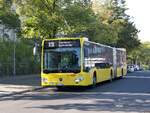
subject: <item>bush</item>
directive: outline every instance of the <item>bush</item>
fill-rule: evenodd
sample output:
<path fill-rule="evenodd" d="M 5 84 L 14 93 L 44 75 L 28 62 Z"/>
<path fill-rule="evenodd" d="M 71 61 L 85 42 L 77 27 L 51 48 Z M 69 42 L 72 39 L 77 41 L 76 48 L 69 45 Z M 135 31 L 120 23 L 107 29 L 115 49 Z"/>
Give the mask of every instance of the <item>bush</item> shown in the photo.
<path fill-rule="evenodd" d="M 34 57 L 32 52 L 33 48 L 33 40 L 31 39 L 20 39 L 15 43 L 16 57 L 16 73 L 17 75 L 32 74 L 40 73 L 40 60 L 37 60 L 37 58 L 41 58 L 38 56 Z M 9 40 L 5 41 L 4 40 L 2 41 L 1 39 L 0 44 L 0 75 L 2 76 L 11 75 L 13 74 L 13 70 L 14 54 L 14 42 Z"/>
<path fill-rule="evenodd" d="M 148 65 L 144 65 L 142 66 L 144 70 L 149 70 L 149 66 Z"/>

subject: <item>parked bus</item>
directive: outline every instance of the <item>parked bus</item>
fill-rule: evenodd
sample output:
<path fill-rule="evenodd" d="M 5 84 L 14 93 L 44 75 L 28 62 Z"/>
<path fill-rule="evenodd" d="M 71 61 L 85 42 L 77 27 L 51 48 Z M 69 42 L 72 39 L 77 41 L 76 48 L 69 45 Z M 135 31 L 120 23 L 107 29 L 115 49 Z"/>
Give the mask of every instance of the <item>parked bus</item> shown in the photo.
<path fill-rule="evenodd" d="M 106 45 L 101 44 L 89 41 L 88 40 L 87 38 L 57 38 L 55 39 L 47 39 L 42 42 L 42 56 L 41 61 L 42 59 L 41 68 L 41 82 L 42 86 L 57 86 L 55 87 L 64 86 L 83 86 L 96 85 L 96 83 L 99 83 L 103 81 L 109 80 L 126 75 L 127 70 L 126 67 L 126 50 L 124 49 L 111 47 Z"/>

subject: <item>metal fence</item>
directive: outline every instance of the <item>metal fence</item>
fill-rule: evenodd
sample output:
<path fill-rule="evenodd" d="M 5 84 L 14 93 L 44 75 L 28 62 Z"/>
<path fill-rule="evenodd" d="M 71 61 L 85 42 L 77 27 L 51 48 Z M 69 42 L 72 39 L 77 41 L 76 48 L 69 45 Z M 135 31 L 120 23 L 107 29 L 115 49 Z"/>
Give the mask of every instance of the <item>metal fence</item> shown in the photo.
<path fill-rule="evenodd" d="M 35 56 L 33 56 L 33 48 L 34 44 L 32 39 L 21 39 L 15 43 L 15 46 L 13 42 L 8 40 L 6 41 L 0 41 L 0 77 L 3 76 L 23 75 L 31 74 L 35 74 L 40 73 L 40 52 Z M 15 48 L 15 52 L 14 50 Z"/>
<path fill-rule="evenodd" d="M 15 72 L 16 72 L 15 75 L 24 75 L 33 74 L 40 73 L 40 65 L 41 64 L 37 63 L 34 64 L 30 62 L 28 63 L 16 63 Z M 14 66 L 13 68 L 14 64 L 12 63 L 1 63 L 0 66 L 0 76 L 13 76 L 14 74 Z"/>

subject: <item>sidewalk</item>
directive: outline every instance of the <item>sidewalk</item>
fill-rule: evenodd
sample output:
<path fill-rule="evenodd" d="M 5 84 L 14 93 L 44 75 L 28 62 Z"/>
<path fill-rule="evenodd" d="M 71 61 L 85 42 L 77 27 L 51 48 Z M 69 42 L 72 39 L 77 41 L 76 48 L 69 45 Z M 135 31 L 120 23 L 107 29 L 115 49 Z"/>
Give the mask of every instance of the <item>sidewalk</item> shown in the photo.
<path fill-rule="evenodd" d="M 19 93 L 21 93 L 37 89 L 42 88 L 40 85 L 40 75 L 28 75 L 24 76 L 15 76 L 3 78 L 0 78 L 0 97 L 5 97 L 3 96 L 11 95 Z"/>

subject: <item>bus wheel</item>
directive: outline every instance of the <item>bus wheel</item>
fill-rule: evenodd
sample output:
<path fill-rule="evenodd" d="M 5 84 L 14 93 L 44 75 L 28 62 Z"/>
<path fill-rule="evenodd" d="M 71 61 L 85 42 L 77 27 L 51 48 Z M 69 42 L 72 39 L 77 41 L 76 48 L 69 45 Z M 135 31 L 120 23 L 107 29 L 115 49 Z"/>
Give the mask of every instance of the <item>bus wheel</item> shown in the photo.
<path fill-rule="evenodd" d="M 113 73 L 111 69 L 110 76 L 110 82 L 112 82 L 113 78 Z"/>
<path fill-rule="evenodd" d="M 121 74 L 121 78 L 125 77 L 124 76 L 123 73 L 123 69 L 122 68 Z"/>
<path fill-rule="evenodd" d="M 64 89 L 66 87 L 60 86 L 56 86 L 57 90 L 60 91 Z"/>
<path fill-rule="evenodd" d="M 92 86 L 95 87 L 97 82 L 96 73 L 95 71 L 93 77 L 93 82 Z"/>

